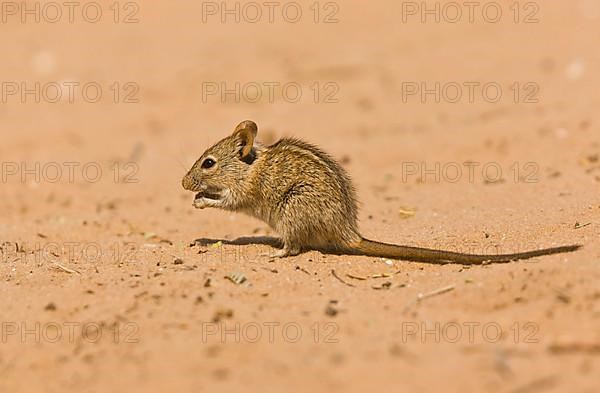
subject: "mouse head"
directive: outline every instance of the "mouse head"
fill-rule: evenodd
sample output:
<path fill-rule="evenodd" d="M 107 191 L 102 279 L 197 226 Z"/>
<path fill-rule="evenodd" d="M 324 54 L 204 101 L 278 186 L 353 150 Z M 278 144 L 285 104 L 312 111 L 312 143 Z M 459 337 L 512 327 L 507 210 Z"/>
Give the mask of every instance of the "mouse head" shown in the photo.
<path fill-rule="evenodd" d="M 236 202 L 243 198 L 244 192 L 244 180 L 256 156 L 256 151 L 254 143 L 257 132 L 257 125 L 251 121 L 243 121 L 235 129 L 232 135 L 223 139 L 205 151 L 184 177 L 182 181 L 183 188 L 190 191 L 197 192 L 193 205 L 198 208 L 211 207 L 233 208 Z"/>

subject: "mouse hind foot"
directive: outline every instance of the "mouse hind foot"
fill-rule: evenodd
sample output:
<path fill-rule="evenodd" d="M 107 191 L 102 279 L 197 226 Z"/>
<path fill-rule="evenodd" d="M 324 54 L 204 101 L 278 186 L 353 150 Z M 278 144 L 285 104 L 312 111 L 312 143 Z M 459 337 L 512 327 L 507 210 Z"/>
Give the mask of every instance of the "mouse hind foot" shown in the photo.
<path fill-rule="evenodd" d="M 301 249 L 297 247 L 291 247 L 283 246 L 285 247 L 276 251 L 275 256 L 279 258 L 289 257 L 298 255 L 301 253 Z"/>
<path fill-rule="evenodd" d="M 301 249 L 298 247 L 291 247 L 287 245 L 284 245 L 284 247 L 280 249 L 275 250 L 274 252 L 272 251 L 267 252 L 260 254 L 260 255 L 264 257 L 268 257 L 270 259 L 280 258 L 284 258 L 298 255 L 301 253 Z"/>

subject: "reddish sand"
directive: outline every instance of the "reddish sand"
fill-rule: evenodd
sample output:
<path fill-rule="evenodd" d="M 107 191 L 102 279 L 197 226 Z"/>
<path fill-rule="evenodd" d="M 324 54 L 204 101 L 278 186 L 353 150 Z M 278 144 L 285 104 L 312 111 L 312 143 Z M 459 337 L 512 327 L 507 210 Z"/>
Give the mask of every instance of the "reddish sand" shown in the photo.
<path fill-rule="evenodd" d="M 40 8 L 40 22 L 5 3 L 0 24 L 2 99 L 0 105 L 2 178 L 0 204 L 1 283 L 0 392 L 262 391 L 551 392 L 597 392 L 600 369 L 600 126 L 598 89 L 600 6 L 594 1 L 519 3 L 519 13 L 501 1 L 502 19 L 493 24 L 494 9 L 476 7 L 471 24 L 467 7 L 455 24 L 456 10 L 440 5 L 440 23 L 431 15 L 422 23 L 418 3 L 350 1 L 318 4 L 317 24 L 314 2 L 300 2 L 303 13 L 296 24 L 294 8 L 275 7 L 271 24 L 268 7 L 254 24 L 256 9 L 240 7 L 240 23 L 230 14 L 222 24 L 218 3 L 169 1 L 119 4 L 119 16 L 103 1 L 100 22 L 85 22 L 79 6 L 69 24 L 67 7 L 55 24 L 56 10 Z M 511 263 L 472 268 L 309 253 L 272 262 L 262 256 L 276 235 L 265 224 L 241 214 L 192 208 L 193 194 L 182 190 L 181 178 L 205 148 L 226 135 L 244 118 L 259 123 L 259 140 L 269 143 L 283 136 L 297 136 L 318 145 L 339 159 L 353 178 L 361 201 L 360 228 L 366 237 L 389 242 L 474 252 L 510 252 L 575 243 L 584 244 L 582 251 Z"/>

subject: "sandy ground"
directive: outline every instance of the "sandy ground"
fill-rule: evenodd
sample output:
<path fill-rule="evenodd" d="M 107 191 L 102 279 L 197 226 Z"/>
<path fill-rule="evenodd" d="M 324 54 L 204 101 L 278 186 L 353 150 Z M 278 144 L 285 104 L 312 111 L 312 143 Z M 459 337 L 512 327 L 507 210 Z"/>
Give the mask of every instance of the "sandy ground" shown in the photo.
<path fill-rule="evenodd" d="M 332 3 L 299 2 L 298 7 L 277 3 L 271 16 L 263 4 L 257 21 L 256 6 L 240 3 L 238 24 L 233 1 L 224 15 L 220 3 L 186 2 L 98 3 L 103 15 L 93 24 L 97 9 L 78 2 L 70 20 L 67 6 L 57 21 L 56 9 L 27 2 L 31 15 L 18 4 L 3 4 L 0 32 L 2 95 L 0 107 L 2 182 L 0 189 L 0 307 L 1 313 L 0 392 L 243 391 L 571 392 L 599 392 L 600 354 L 600 126 L 598 90 L 600 7 L 596 1 L 557 1 L 480 3 L 472 13 L 439 3 L 439 23 L 417 3 L 355 1 Z M 355 181 L 361 203 L 360 226 L 364 236 L 390 242 L 474 252 L 508 252 L 573 243 L 585 245 L 579 252 L 499 265 L 471 267 L 387 261 L 380 258 L 333 256 L 312 252 L 274 262 L 261 256 L 276 236 L 265 224 L 240 214 L 191 208 L 193 194 L 182 190 L 180 180 L 202 151 L 249 117 L 259 123 L 259 140 L 269 143 L 283 136 L 297 136 L 321 146 L 339 159 Z M 503 16 L 494 23 L 498 6 Z"/>

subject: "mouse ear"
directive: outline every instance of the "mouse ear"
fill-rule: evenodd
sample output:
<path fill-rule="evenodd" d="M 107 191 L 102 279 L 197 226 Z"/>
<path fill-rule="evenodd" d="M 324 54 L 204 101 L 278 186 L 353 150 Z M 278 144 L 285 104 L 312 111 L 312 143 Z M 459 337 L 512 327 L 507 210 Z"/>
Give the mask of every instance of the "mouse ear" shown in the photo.
<path fill-rule="evenodd" d="M 240 123 L 235 129 L 233 133 L 233 136 L 240 140 L 242 148 L 240 152 L 242 159 L 248 156 L 253 148 L 254 140 L 257 134 L 258 128 L 255 122 L 247 120 Z"/>

